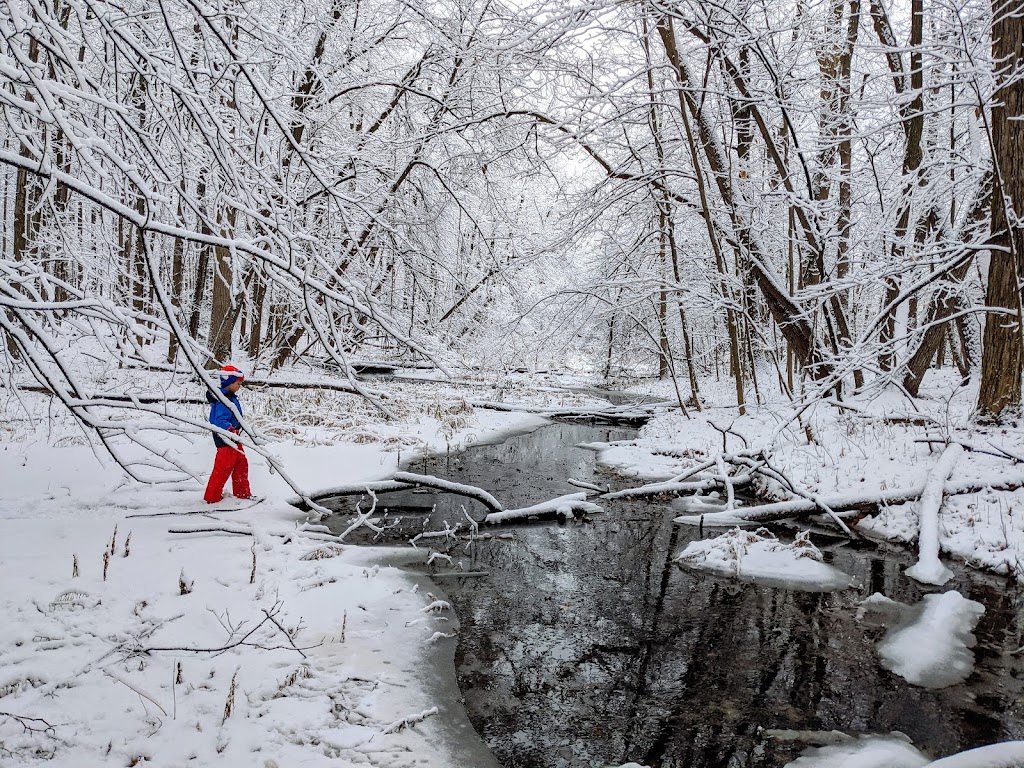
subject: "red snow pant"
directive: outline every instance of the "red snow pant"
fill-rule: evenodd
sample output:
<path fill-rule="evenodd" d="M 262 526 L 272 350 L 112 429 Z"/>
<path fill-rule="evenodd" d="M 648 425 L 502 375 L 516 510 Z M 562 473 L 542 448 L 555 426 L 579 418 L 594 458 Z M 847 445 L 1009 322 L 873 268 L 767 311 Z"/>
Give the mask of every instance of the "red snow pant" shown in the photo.
<path fill-rule="evenodd" d="M 214 503 L 222 500 L 224 487 L 229 477 L 231 478 L 233 495 L 238 498 L 250 498 L 251 494 L 248 476 L 248 461 L 240 444 L 237 448 L 229 446 L 219 447 L 216 454 L 214 466 L 204 496 L 204 500 L 209 503 Z"/>

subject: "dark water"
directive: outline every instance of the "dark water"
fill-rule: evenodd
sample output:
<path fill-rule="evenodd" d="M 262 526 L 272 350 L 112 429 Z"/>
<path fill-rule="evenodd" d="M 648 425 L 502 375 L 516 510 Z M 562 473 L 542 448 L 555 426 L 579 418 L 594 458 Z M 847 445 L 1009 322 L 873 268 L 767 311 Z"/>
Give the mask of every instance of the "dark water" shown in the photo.
<path fill-rule="evenodd" d="M 864 588 L 831 593 L 811 593 L 729 582 L 681 569 L 669 558 L 698 531 L 672 526 L 673 508 L 662 502 L 611 502 L 590 521 L 525 523 L 486 529 L 512 538 L 479 542 L 431 540 L 423 545 L 449 553 L 457 567 L 488 576 L 452 577 L 447 566 L 439 568 L 438 582 L 449 595 L 462 622 L 456 665 L 470 719 L 494 754 L 508 768 L 589 768 L 631 761 L 662 768 L 775 768 L 796 757 L 805 745 L 766 737 L 762 729 L 838 730 L 853 734 L 903 732 L 924 752 L 937 757 L 979 745 L 1024 736 L 1023 661 L 1010 653 L 1022 646 L 1021 596 L 1007 580 L 957 568 L 956 581 L 946 585 L 987 606 L 977 630 L 977 667 L 966 683 L 936 691 L 915 687 L 880 666 L 875 649 L 885 630 L 856 621 L 857 603 L 875 591 L 905 603 L 917 603 L 924 593 L 901 572 L 914 559 L 907 553 L 818 537 L 816 542 L 834 565 L 857 577 Z M 576 490 L 564 482 L 569 477 L 618 486 L 631 484 L 595 469 L 593 452 L 573 447 L 578 443 L 631 438 L 633 430 L 556 424 L 499 445 L 417 463 L 408 469 L 486 488 L 507 507 L 523 506 Z M 404 522 L 388 534 L 404 540 L 424 529 L 425 511 L 437 504 L 426 528 L 466 521 L 462 509 L 479 520 L 484 508 L 461 497 L 408 493 L 380 497 Z"/>

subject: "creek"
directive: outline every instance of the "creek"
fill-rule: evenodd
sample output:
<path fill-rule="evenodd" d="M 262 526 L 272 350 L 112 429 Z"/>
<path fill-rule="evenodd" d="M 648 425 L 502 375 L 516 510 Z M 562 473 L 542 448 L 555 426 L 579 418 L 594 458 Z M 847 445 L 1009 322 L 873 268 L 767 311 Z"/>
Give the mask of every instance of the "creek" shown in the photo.
<path fill-rule="evenodd" d="M 771 737 L 774 731 L 840 731 L 854 735 L 902 732 L 924 753 L 938 757 L 983 744 L 1024 737 L 1024 719 L 1021 594 L 1011 581 L 950 563 L 957 576 L 947 586 L 987 608 L 976 630 L 975 671 L 964 683 L 936 691 L 913 686 L 880 666 L 876 646 L 885 630 L 857 620 L 858 603 L 875 592 L 910 605 L 927 592 L 902 573 L 913 561 L 912 554 L 894 547 L 821 535 L 811 536 L 828 562 L 856 578 L 861 587 L 834 592 L 806 592 L 731 581 L 680 568 L 670 558 L 700 532 L 671 523 L 677 511 L 666 501 L 599 500 L 605 512 L 565 523 L 549 520 L 490 527 L 480 532 L 503 535 L 489 540 L 420 543 L 447 552 L 454 562 L 433 574 L 453 604 L 461 625 L 456 656 L 458 681 L 472 725 L 501 764 L 509 768 L 591 768 L 634 761 L 655 768 L 777 768 L 794 759 L 807 744 Z M 633 438 L 635 429 L 555 423 L 495 445 L 480 445 L 458 454 L 417 460 L 405 469 L 487 489 L 508 508 L 526 506 L 577 490 L 564 482 L 570 477 L 613 487 L 639 485 L 597 467 L 595 453 L 576 445 Z M 402 519 L 381 542 L 404 546 L 415 533 L 467 522 L 465 513 L 480 520 L 484 507 L 464 497 L 416 491 L 380 496 L 388 520 Z M 340 530 L 349 517 L 325 521 Z"/>

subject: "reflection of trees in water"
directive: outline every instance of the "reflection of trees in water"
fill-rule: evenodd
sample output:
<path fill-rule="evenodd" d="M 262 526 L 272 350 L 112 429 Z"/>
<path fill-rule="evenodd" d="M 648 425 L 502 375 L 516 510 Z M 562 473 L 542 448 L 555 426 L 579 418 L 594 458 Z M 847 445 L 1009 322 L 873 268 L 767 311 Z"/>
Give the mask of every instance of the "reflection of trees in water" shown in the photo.
<path fill-rule="evenodd" d="M 488 542 L 463 559 L 493 574 L 488 580 L 470 579 L 458 587 L 446 581 L 462 624 L 457 664 L 471 719 L 501 761 L 510 766 L 589 767 L 632 760 L 661 768 L 773 768 L 791 760 L 800 747 L 762 740 L 758 728 L 886 732 L 900 730 L 938 755 L 1024 733 L 1015 703 L 1021 690 L 1015 678 L 1020 662 L 1008 652 L 1021 646 L 1016 592 L 1001 593 L 973 575 L 958 588 L 990 606 L 978 630 L 980 668 L 967 685 L 936 692 L 914 688 L 880 667 L 874 646 L 885 631 L 856 622 L 857 602 L 874 591 L 911 604 L 919 601 L 922 593 L 902 575 L 901 557 L 879 558 L 874 550 L 835 549 L 835 565 L 859 578 L 866 590 L 819 595 L 731 583 L 678 569 L 669 558 L 694 531 L 673 527 L 667 506 L 632 502 L 611 505 L 590 524 L 514 526 L 516 540 Z M 595 428 L 560 426 L 535 433 L 443 467 L 429 463 L 418 470 L 485 487 L 507 503 L 537 500 L 564 492 L 566 476 L 589 476 L 591 455 L 567 447 L 576 443 L 621 437 Z"/>

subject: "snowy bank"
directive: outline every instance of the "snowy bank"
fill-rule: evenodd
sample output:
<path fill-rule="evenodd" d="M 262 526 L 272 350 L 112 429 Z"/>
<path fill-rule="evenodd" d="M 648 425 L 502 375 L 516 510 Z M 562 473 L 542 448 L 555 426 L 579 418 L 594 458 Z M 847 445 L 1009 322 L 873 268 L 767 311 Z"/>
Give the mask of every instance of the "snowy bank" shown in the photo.
<path fill-rule="evenodd" d="M 395 551 L 335 545 L 288 502 L 292 489 L 257 455 L 250 453 L 252 486 L 265 500 L 255 505 L 228 498 L 216 505 L 203 504 L 201 484 L 195 480 L 147 487 L 126 482 L 122 468 L 71 431 L 59 433 L 49 437 L 26 430 L 10 435 L 0 451 L 0 584 L 0 614 L 6 618 L 0 629 L 0 762 L 7 768 L 47 763 L 82 767 L 118 765 L 376 766 L 387 768 L 496 765 L 465 718 L 451 664 L 458 621 L 431 583 L 391 565 Z M 360 483 L 389 477 L 413 451 L 444 450 L 536 428 L 544 419 L 511 413 L 484 412 L 461 415 L 459 424 L 423 417 L 400 424 L 372 425 L 373 439 L 339 443 L 316 427 L 266 446 L 309 494 L 338 483 Z M 151 442 L 204 479 L 215 452 L 208 435 L 152 433 Z M 427 552 L 411 549 L 402 556 L 424 562 Z"/>

